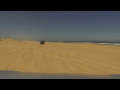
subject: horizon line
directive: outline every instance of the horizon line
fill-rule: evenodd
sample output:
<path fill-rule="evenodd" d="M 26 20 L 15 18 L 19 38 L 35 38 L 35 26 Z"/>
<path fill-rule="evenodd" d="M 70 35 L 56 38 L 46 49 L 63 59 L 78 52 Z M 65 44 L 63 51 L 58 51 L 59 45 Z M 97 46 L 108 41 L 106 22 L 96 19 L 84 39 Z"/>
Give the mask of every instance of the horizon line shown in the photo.
<path fill-rule="evenodd" d="M 0 40 L 5 39 L 9 39 L 22 41 L 38 41 L 44 40 L 44 41 L 47 42 L 97 42 L 95 43 L 100 42 L 107 42 L 108 43 L 109 42 L 120 43 L 120 41 L 103 41 L 97 40 L 99 41 L 93 40 L 88 41 L 86 40 L 45 40 L 44 39 L 38 40 L 29 40 L 25 39 L 24 40 L 22 39 L 7 38 L 0 38 Z"/>

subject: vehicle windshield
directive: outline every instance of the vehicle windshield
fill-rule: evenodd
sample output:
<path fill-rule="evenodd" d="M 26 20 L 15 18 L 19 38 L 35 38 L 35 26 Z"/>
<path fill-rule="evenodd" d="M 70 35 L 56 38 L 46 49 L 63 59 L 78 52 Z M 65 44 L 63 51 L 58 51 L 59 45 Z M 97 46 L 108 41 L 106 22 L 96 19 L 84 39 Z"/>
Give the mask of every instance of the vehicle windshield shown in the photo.
<path fill-rule="evenodd" d="M 86 76 L 86 75 L 93 76 L 98 76 L 103 75 L 101 76 L 110 75 L 120 75 L 120 11 L 0 11 L 0 71 L 1 75 L 6 75 L 7 72 L 12 72 L 29 73 L 45 75 L 58 75 L 67 76 L 65 75 L 77 76 L 81 75 Z"/>

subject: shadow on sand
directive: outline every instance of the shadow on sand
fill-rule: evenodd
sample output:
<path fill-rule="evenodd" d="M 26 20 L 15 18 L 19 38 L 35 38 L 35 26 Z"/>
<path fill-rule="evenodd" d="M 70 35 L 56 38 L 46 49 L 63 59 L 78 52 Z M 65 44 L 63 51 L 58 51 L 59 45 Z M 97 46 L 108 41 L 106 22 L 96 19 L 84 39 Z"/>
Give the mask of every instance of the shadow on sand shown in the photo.
<path fill-rule="evenodd" d="M 80 75 L 72 74 L 62 74 L 54 73 L 56 74 L 51 73 L 47 74 L 48 73 L 28 73 L 22 72 L 12 71 L 0 70 L 0 79 L 120 79 L 120 74 L 116 75 L 118 74 L 106 75 L 88 75 L 84 74 L 86 75 L 82 74 Z"/>

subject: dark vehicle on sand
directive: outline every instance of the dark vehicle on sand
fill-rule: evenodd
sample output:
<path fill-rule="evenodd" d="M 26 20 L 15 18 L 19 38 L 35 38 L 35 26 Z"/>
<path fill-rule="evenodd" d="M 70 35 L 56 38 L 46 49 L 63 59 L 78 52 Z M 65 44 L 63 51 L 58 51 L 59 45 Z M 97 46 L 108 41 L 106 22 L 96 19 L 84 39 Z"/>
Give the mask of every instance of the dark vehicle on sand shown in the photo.
<path fill-rule="evenodd" d="M 45 41 L 43 40 L 39 42 L 41 43 L 40 44 L 44 45 L 45 43 Z"/>

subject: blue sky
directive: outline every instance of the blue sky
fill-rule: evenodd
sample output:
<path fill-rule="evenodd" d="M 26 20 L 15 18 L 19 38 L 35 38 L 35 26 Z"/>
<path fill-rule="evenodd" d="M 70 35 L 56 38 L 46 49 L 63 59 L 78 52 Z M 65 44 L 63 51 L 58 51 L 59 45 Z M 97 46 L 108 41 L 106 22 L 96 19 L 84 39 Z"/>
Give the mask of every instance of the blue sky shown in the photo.
<path fill-rule="evenodd" d="M 120 11 L 0 11 L 0 38 L 10 38 L 24 40 L 34 40 L 57 41 L 109 41 L 120 42 Z"/>

